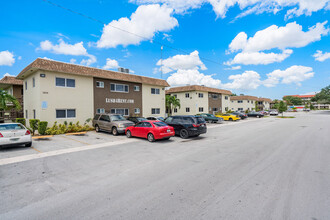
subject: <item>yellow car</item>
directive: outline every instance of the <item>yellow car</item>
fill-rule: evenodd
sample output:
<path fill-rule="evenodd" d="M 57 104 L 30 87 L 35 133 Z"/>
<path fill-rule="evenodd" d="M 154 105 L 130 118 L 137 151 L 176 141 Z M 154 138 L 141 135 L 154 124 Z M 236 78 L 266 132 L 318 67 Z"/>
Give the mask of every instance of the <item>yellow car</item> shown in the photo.
<path fill-rule="evenodd" d="M 240 120 L 240 117 L 237 116 L 233 114 L 224 114 L 222 115 L 216 115 L 216 117 L 223 118 L 225 122 L 226 121 L 235 121 Z"/>

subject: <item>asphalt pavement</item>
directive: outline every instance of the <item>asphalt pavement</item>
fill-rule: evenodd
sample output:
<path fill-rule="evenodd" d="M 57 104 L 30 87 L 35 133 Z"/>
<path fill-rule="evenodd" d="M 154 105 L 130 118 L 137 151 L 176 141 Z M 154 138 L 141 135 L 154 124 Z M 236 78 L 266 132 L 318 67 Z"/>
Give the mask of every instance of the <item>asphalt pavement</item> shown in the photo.
<path fill-rule="evenodd" d="M 102 143 L 79 149 L 55 152 L 39 158 L 32 155 L 21 155 L 16 161 L 8 161 L 6 157 L 0 167 L 0 219 L 166 219 L 300 219 L 330 219 L 330 111 L 319 111 L 307 113 L 296 113 L 296 118 L 281 119 L 273 117 L 239 123 L 232 123 L 228 126 L 218 125 L 210 127 L 207 134 L 196 138 L 184 140 L 177 137 L 170 140 L 151 143 L 141 139 L 122 139 L 118 142 Z"/>

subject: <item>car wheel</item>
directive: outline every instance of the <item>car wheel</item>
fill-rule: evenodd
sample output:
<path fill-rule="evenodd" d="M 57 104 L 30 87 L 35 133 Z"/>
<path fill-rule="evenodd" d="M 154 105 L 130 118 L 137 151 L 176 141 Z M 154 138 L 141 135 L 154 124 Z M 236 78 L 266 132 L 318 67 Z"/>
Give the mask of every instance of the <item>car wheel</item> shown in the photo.
<path fill-rule="evenodd" d="M 260 116 L 258 115 L 255 117 L 260 118 Z"/>
<path fill-rule="evenodd" d="M 233 121 L 233 119 L 231 118 L 229 118 L 229 121 Z"/>
<path fill-rule="evenodd" d="M 208 123 L 212 123 L 212 120 L 208 120 Z"/>
<path fill-rule="evenodd" d="M 98 125 L 95 125 L 95 130 L 96 132 L 100 132 L 100 129 Z"/>
<path fill-rule="evenodd" d="M 32 146 L 32 142 L 31 142 L 27 144 L 25 144 L 25 147 L 31 147 Z"/>
<path fill-rule="evenodd" d="M 150 142 L 154 142 L 155 140 L 154 135 L 151 133 L 149 133 L 147 137 L 148 141 Z"/>
<path fill-rule="evenodd" d="M 131 138 L 132 136 L 131 131 L 129 130 L 127 130 L 126 134 L 127 138 Z"/>
<path fill-rule="evenodd" d="M 189 134 L 187 130 L 186 129 L 182 129 L 180 132 L 180 137 L 184 139 L 188 138 L 189 136 Z"/>
<path fill-rule="evenodd" d="M 118 135 L 118 131 L 116 127 L 113 127 L 112 129 L 112 133 L 115 137 L 116 136 Z"/>

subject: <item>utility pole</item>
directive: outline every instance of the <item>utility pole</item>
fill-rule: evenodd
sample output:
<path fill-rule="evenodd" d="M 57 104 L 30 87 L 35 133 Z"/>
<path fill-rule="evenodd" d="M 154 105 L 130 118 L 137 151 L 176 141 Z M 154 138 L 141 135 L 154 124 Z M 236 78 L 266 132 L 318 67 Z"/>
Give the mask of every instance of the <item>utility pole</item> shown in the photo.
<path fill-rule="evenodd" d="M 162 60 L 162 58 L 163 46 L 161 46 L 161 68 L 160 66 L 161 70 L 161 80 L 163 76 Z"/>

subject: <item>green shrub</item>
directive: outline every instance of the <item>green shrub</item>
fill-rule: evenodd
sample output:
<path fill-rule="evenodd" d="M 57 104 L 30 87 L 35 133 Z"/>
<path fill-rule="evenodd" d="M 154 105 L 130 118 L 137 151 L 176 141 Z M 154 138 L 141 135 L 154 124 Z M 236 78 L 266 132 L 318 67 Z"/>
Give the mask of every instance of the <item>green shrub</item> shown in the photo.
<path fill-rule="evenodd" d="M 46 121 L 40 121 L 38 124 L 38 133 L 41 135 L 45 135 L 46 133 L 48 122 Z"/>
<path fill-rule="evenodd" d="M 16 118 L 16 123 L 20 123 L 24 125 L 25 127 L 26 125 L 26 119 L 24 118 Z"/>
<path fill-rule="evenodd" d="M 34 135 L 36 130 L 38 130 L 38 123 L 41 121 L 38 119 L 30 119 L 29 122 L 32 132 L 32 135 Z"/>

